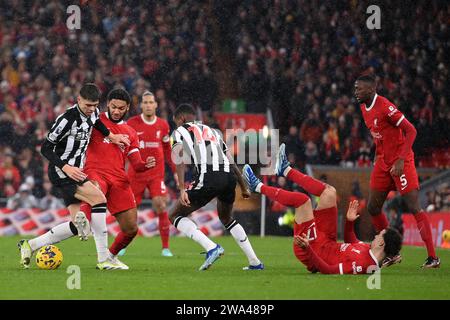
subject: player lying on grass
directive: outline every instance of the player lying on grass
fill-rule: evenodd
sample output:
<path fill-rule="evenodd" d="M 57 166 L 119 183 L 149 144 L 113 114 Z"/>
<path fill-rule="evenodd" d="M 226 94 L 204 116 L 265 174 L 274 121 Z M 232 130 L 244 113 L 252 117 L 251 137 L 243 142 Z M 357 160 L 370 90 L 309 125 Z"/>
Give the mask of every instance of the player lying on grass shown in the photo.
<path fill-rule="evenodd" d="M 248 165 L 244 166 L 243 173 L 252 191 L 264 194 L 271 199 L 287 206 L 295 207 L 294 240 L 293 248 L 295 256 L 305 265 L 310 272 L 320 272 L 326 274 L 361 274 L 373 272 L 381 266 L 385 259 L 398 255 L 401 249 L 402 237 L 396 230 L 388 228 L 381 231 L 370 244 L 361 243 L 355 235 L 353 229 L 353 223 L 357 217 L 358 201 L 351 202 L 347 214 L 344 243 L 337 243 L 337 217 L 336 194 L 335 188 L 306 175 L 290 167 L 285 154 L 285 147 L 283 143 L 280 148 L 276 165 L 276 175 L 283 176 L 296 183 L 308 192 L 319 197 L 318 206 L 313 210 L 310 198 L 305 194 L 297 192 L 290 192 L 285 190 L 264 185 L 254 174 Z"/>

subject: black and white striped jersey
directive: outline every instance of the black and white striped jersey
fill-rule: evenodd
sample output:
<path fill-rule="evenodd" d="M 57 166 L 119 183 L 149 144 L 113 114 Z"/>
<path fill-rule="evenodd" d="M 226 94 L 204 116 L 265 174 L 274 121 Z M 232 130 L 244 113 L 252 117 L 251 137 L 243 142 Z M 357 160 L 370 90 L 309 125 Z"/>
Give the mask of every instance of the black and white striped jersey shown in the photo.
<path fill-rule="evenodd" d="M 206 173 L 215 172 L 230 172 L 230 162 L 226 154 L 228 148 L 223 140 L 219 130 L 213 129 L 206 125 L 196 122 L 190 122 L 184 124 L 176 129 L 172 134 L 173 143 L 172 148 L 174 151 L 176 157 L 177 154 L 176 147 L 181 145 L 183 149 L 184 160 L 183 163 L 188 164 L 193 164 L 195 167 L 198 175 L 202 175 Z M 186 160 L 190 160 L 190 163 L 186 163 Z"/>
<path fill-rule="evenodd" d="M 76 104 L 57 117 L 50 130 L 47 136 L 47 140 L 54 145 L 53 150 L 56 155 L 63 161 L 68 164 L 75 167 L 83 168 L 84 165 L 87 147 L 91 136 L 93 126 L 99 118 L 99 111 L 98 107 L 90 117 L 86 116 L 79 108 L 78 104 Z M 68 178 L 63 171 L 55 165 L 48 169 L 54 170 L 60 179 Z"/>

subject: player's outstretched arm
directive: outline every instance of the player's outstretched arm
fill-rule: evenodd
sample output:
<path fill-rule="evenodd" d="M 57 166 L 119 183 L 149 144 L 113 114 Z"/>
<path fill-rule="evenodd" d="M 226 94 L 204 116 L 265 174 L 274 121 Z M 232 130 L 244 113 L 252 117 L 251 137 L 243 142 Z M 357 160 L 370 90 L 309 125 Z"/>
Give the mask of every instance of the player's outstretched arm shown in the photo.
<path fill-rule="evenodd" d="M 344 229 L 344 242 L 349 243 L 356 243 L 361 241 L 356 237 L 356 236 L 354 232 L 354 222 L 359 216 L 358 212 L 359 204 L 358 200 L 355 200 L 350 202 L 346 217 L 346 221 Z"/>

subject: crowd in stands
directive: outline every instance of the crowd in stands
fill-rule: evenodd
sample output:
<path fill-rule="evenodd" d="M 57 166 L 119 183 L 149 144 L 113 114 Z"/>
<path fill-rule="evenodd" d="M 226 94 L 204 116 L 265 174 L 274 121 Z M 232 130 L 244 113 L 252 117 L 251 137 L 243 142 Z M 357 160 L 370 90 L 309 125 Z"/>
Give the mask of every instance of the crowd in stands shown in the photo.
<path fill-rule="evenodd" d="M 433 190 L 426 193 L 427 200 L 426 207 L 426 211 L 450 211 L 450 184 L 446 182 L 439 185 Z"/>
<path fill-rule="evenodd" d="M 450 119 L 448 80 L 449 58 L 446 54 L 449 32 L 449 6 L 443 1 L 416 1 L 413 5 L 392 0 L 384 2 L 381 30 L 369 30 L 366 26 L 366 8 L 364 2 L 350 1 L 325 2 L 321 1 L 260 0 L 256 1 L 235 1 L 235 10 L 228 20 L 237 80 L 249 112 L 263 112 L 270 106 L 286 143 L 290 159 L 301 167 L 306 163 L 364 167 L 372 165 L 373 145 L 353 95 L 353 82 L 362 73 L 376 74 L 379 85 L 378 92 L 393 101 L 419 131 L 414 147 L 418 158 L 431 153 L 430 148 L 449 149 Z M 189 102 L 205 111 L 217 108 L 220 104 L 214 68 L 212 53 L 211 19 L 207 1 L 185 1 L 179 0 L 142 2 L 137 0 L 93 1 L 81 7 L 81 29 L 70 31 L 66 25 L 66 9 L 72 1 L 13 0 L 0 2 L 0 197 L 12 197 L 25 182 L 39 200 L 48 195 L 47 162 L 42 160 L 39 149 L 51 122 L 68 107 L 73 105 L 80 86 L 87 81 L 95 82 L 105 95 L 113 87 L 122 86 L 133 96 L 131 115 L 137 114 L 139 97 L 147 89 L 154 91 L 159 104 L 159 116 L 170 121 L 172 111 L 181 102 Z"/>
<path fill-rule="evenodd" d="M 211 71 L 209 42 L 205 2 L 173 0 L 144 3 L 140 1 L 90 1 L 88 5 L 81 6 L 81 29 L 71 31 L 66 27 L 67 14 L 66 9 L 74 1 L 0 1 L 0 198 L 15 195 L 25 181 L 39 199 L 46 195 L 45 185 L 48 181 L 46 171 L 47 162 L 42 160 L 39 149 L 52 121 L 74 103 L 80 87 L 84 82 L 95 82 L 105 95 L 114 87 L 121 86 L 129 91 L 133 100 L 130 115 L 138 114 L 138 100 L 145 90 L 151 90 L 155 93 L 159 106 L 159 116 L 168 120 L 172 111 L 180 102 L 188 102 L 203 109 L 208 109 L 216 100 L 217 85 Z"/>
<path fill-rule="evenodd" d="M 245 99 L 251 111 L 263 111 L 266 106 L 270 106 L 289 145 L 288 151 L 294 154 L 299 164 L 305 163 L 340 164 L 344 166 L 367 166 L 372 142 L 362 120 L 358 105 L 353 96 L 354 81 L 361 73 L 375 74 L 379 84 L 377 91 L 392 101 L 416 127 L 419 133 L 414 146 L 418 159 L 431 153 L 431 147 L 448 150 L 450 133 L 449 123 L 450 115 L 448 82 L 449 70 L 448 39 L 450 32 L 448 21 L 450 13 L 448 3 L 441 1 L 415 1 L 413 6 L 409 2 L 385 1 L 381 6 L 381 30 L 367 29 L 366 20 L 369 16 L 366 12 L 368 4 L 362 1 L 284 1 L 262 0 L 241 2 L 235 13 L 236 19 L 230 25 L 239 32 L 234 43 L 238 74 Z M 450 154 L 443 163 L 450 167 Z"/>

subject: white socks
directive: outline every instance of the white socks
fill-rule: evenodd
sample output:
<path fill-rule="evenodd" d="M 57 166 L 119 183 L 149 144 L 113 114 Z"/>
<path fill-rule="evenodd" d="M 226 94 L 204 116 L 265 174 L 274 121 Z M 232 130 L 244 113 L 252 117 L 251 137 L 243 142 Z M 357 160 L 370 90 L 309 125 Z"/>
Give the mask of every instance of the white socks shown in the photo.
<path fill-rule="evenodd" d="M 28 241 L 33 252 L 41 247 L 57 243 L 61 241 L 69 238 L 75 235 L 74 234 L 70 226 L 70 221 L 59 224 L 54 227 L 44 234 L 38 237 L 32 239 Z"/>
<path fill-rule="evenodd" d="M 109 258 L 108 239 L 108 235 L 106 221 L 106 205 L 104 202 L 103 204 L 99 204 L 92 207 L 91 220 L 91 228 L 94 238 L 96 246 L 98 258 L 98 262 L 103 262 Z"/>
<path fill-rule="evenodd" d="M 197 226 L 193 221 L 186 217 L 177 217 L 174 222 L 174 224 L 178 230 L 184 233 L 188 237 L 192 239 L 198 243 L 207 251 L 214 249 L 218 245 L 208 238 L 203 232 L 199 230 Z"/>
<path fill-rule="evenodd" d="M 225 226 L 227 230 L 229 230 L 236 242 L 240 247 L 247 257 L 250 265 L 255 266 L 260 264 L 261 262 L 257 257 L 253 249 L 245 231 L 241 225 L 234 219 L 232 222 Z"/>

